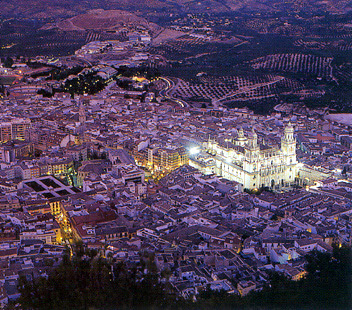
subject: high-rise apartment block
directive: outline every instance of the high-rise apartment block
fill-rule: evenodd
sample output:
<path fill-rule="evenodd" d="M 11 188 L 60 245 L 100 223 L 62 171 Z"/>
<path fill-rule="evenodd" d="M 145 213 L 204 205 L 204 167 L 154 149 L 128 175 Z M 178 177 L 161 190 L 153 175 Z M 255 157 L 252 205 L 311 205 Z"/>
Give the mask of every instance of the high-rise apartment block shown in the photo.
<path fill-rule="evenodd" d="M 12 140 L 22 140 L 22 141 L 27 139 L 28 131 L 28 130 L 31 126 L 31 123 L 29 119 L 25 119 L 21 118 L 20 119 L 16 119 L 6 122 L 1 122 L 0 125 L 0 142 L 4 143 L 5 142 Z"/>

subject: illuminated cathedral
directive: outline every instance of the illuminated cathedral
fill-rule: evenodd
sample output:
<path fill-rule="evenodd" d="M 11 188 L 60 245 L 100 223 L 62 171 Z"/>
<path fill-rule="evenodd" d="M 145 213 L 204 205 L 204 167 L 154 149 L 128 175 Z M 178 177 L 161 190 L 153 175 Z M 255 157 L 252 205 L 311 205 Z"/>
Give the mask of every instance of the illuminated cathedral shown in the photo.
<path fill-rule="evenodd" d="M 253 129 L 251 134 L 246 138 L 242 128 L 238 130 L 238 134 L 236 138 L 221 143 L 213 139 L 210 139 L 202 145 L 201 151 L 190 157 L 190 164 L 201 171 L 206 174 L 215 174 L 224 178 L 241 183 L 243 188 L 252 189 L 258 189 L 262 187 L 268 187 L 277 190 L 291 186 L 295 181 L 297 165 L 296 154 L 296 140 L 294 137 L 294 130 L 290 122 L 285 128 L 283 137 L 281 139 L 281 147 L 259 144 L 257 135 Z"/>

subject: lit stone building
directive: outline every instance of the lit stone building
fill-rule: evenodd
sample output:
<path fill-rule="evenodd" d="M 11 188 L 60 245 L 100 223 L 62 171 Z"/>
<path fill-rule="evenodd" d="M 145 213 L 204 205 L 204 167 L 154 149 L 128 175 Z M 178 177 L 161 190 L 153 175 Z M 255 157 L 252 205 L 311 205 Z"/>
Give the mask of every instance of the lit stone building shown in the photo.
<path fill-rule="evenodd" d="M 290 122 L 284 131 L 284 135 L 281 140 L 281 148 L 259 144 L 257 134 L 253 131 L 249 137 L 245 136 L 242 127 L 238 132 L 237 138 L 221 143 L 210 139 L 204 143 L 200 151 L 190 157 L 190 165 L 200 170 L 205 174 L 209 174 L 213 173 L 228 179 L 236 181 L 243 184 L 243 188 L 254 189 L 264 187 L 269 187 L 277 190 L 284 187 L 288 187 L 295 182 L 296 171 L 297 167 L 296 152 L 296 140 L 294 137 L 294 130 Z"/>

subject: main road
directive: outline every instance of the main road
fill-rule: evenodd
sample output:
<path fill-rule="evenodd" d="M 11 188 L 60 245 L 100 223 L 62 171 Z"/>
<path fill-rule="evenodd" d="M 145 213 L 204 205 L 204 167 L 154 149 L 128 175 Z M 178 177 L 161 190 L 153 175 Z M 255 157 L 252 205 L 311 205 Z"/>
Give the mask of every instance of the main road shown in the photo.
<path fill-rule="evenodd" d="M 176 98 L 175 98 L 170 95 L 170 91 L 175 87 L 175 83 L 171 78 L 167 77 L 159 77 L 161 78 L 158 78 L 166 83 L 166 87 L 162 90 L 159 93 L 160 96 L 166 99 L 176 103 L 181 107 L 184 108 L 184 107 L 188 107 L 189 105 L 186 101 Z"/>

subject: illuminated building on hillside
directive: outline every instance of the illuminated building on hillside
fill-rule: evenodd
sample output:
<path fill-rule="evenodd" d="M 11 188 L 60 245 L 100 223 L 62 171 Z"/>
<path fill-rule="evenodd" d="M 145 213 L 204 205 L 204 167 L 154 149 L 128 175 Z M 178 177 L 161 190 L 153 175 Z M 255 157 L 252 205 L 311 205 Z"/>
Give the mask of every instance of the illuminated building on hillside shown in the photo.
<path fill-rule="evenodd" d="M 257 189 L 263 187 L 269 187 L 277 190 L 284 187 L 288 187 L 295 182 L 296 171 L 297 167 L 296 152 L 296 140 L 293 135 L 294 130 L 290 122 L 284 131 L 284 135 L 281 140 L 281 147 L 273 147 L 266 145 L 258 144 L 257 134 L 252 129 L 252 134 L 248 137 L 245 136 L 242 127 L 238 132 L 237 138 L 221 143 L 217 141 L 210 139 L 202 145 L 202 149 L 198 151 L 191 150 L 190 165 L 200 170 L 207 175 L 212 173 L 243 184 L 243 187 L 249 189 Z"/>

